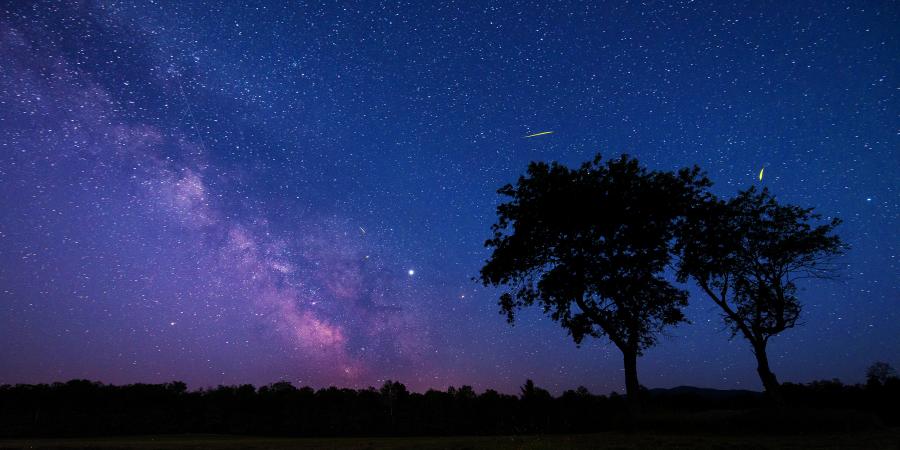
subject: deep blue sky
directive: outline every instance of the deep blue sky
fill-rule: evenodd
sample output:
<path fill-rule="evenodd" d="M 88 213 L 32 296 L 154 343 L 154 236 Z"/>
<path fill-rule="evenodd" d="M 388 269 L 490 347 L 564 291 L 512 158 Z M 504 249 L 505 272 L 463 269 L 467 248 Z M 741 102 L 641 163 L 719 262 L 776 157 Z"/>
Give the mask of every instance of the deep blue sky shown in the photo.
<path fill-rule="evenodd" d="M 723 196 L 755 184 L 767 185 L 780 199 L 845 219 L 838 231 L 853 249 L 840 260 L 841 279 L 803 285 L 804 325 L 772 340 L 770 353 L 773 369 L 784 382 L 836 378 L 856 383 L 875 359 L 900 366 L 900 248 L 900 153 L 900 8 L 893 2 L 481 2 L 366 2 L 353 6 L 292 2 L 7 2 L 0 6 L 0 343 L 0 383 L 39 382 L 84 378 L 116 383 L 184 380 L 192 387 L 287 380 L 300 384 L 366 386 L 397 378 L 416 390 L 462 384 L 511 392 L 527 378 L 555 392 L 581 385 L 600 393 L 623 389 L 621 355 L 602 339 L 576 348 L 563 329 L 536 311 L 526 312 L 512 328 L 497 311 L 495 292 L 471 281 L 488 254 L 482 245 L 495 218 L 496 189 L 520 175 L 532 159 L 578 164 L 598 152 L 610 157 L 629 152 L 655 170 L 700 164 Z M 640 381 L 651 388 L 681 385 L 760 389 L 752 354 L 743 339 L 729 340 L 714 305 L 693 290 L 688 324 L 676 328 L 639 362 Z M 523 136 L 541 130 L 555 133 L 526 140 Z"/>

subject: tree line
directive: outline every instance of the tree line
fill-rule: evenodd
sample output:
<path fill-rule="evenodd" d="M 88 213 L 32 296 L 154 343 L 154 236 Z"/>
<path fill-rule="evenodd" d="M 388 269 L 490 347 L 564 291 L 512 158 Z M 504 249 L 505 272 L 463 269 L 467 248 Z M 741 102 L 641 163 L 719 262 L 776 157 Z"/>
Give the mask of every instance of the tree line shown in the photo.
<path fill-rule="evenodd" d="M 30 385 L 0 385 L 0 437 L 57 436 L 81 436 L 138 434 L 203 433 L 309 436 L 478 435 L 542 433 L 585 433 L 623 429 L 629 421 L 624 395 L 595 395 L 583 387 L 554 396 L 528 379 L 517 396 L 489 390 L 477 394 L 470 386 L 415 393 L 397 381 L 387 381 L 379 388 L 355 389 L 331 387 L 317 390 L 280 382 L 257 388 L 251 385 L 227 386 L 189 391 L 183 382 L 115 386 L 81 379 L 62 383 Z M 782 385 L 785 401 L 792 406 L 788 420 L 773 421 L 760 393 L 749 391 L 721 391 L 694 389 L 644 390 L 644 416 L 649 421 L 643 428 L 677 425 L 668 431 L 773 431 L 767 427 L 775 426 L 780 431 L 833 431 L 856 427 L 900 424 L 900 381 L 890 368 L 883 376 L 871 376 L 866 385 L 845 385 L 836 380 Z M 807 425 L 798 419 L 798 410 L 820 415 Z M 704 411 L 744 411 L 711 419 Z M 683 418 L 699 417 L 694 429 Z M 823 418 L 822 411 L 833 410 Z"/>

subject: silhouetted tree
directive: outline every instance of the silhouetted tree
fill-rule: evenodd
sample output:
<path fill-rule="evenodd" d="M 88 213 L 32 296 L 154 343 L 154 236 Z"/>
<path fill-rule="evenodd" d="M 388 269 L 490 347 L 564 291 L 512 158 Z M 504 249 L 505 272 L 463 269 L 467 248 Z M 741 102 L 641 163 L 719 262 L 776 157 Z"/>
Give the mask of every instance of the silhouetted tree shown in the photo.
<path fill-rule="evenodd" d="M 395 428 L 397 419 L 396 415 L 398 403 L 405 399 L 409 394 L 406 387 L 401 383 L 387 379 L 380 390 L 387 411 L 391 426 Z"/>
<path fill-rule="evenodd" d="M 526 420 L 525 422 L 526 430 L 530 432 L 549 428 L 549 422 L 551 413 L 550 408 L 553 398 L 550 393 L 546 390 L 536 386 L 532 380 L 528 379 L 525 384 L 520 388 L 522 408 L 525 414 Z"/>
<path fill-rule="evenodd" d="M 687 302 L 687 293 L 674 287 L 661 275 L 670 259 L 670 247 L 676 223 L 696 201 L 696 197 L 711 183 L 695 167 L 675 173 L 650 171 L 640 166 L 637 160 L 624 155 L 603 165 L 598 154 L 595 159 L 574 170 L 556 163 L 532 162 L 515 186 L 507 184 L 497 191 L 510 199 L 497 207 L 498 222 L 492 226 L 493 236 L 484 245 L 494 251 L 479 273 L 483 285 L 506 285 L 512 290 L 501 295 L 499 305 L 511 324 L 516 309 L 539 303 L 548 315 L 565 327 L 578 345 L 587 336 L 609 338 L 623 353 L 627 396 L 633 412 L 637 410 L 639 389 L 636 361 L 645 349 L 654 345 L 658 335 L 665 327 L 685 321 L 681 309 Z"/>
<path fill-rule="evenodd" d="M 896 377 L 896 372 L 890 364 L 878 361 L 867 368 L 866 374 L 867 384 L 881 386 L 887 383 L 890 378 Z"/>
<path fill-rule="evenodd" d="M 832 233 L 841 221 L 835 218 L 824 224 L 813 227 L 809 222 L 821 218 L 812 209 L 779 204 L 765 187 L 761 192 L 751 187 L 727 202 L 710 196 L 680 230 L 676 247 L 681 256 L 678 269 L 679 281 L 693 279 L 723 312 L 724 319 L 735 337 L 739 332 L 749 341 L 757 361 L 757 370 L 766 391 L 774 400 L 779 401 L 777 380 L 769 365 L 766 350 L 769 339 L 796 324 L 801 312 L 801 304 L 796 295 L 796 279 L 812 277 L 819 278 L 831 276 L 829 261 L 844 249 L 840 238 Z"/>

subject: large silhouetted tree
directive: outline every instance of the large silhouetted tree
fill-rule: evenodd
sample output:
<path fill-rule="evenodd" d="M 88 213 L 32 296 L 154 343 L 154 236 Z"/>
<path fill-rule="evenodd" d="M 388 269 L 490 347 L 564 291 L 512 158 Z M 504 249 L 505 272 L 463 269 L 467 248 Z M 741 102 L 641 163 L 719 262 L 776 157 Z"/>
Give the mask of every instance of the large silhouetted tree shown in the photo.
<path fill-rule="evenodd" d="M 757 370 L 766 391 L 775 401 L 780 399 L 777 380 L 769 365 L 766 349 L 770 338 L 796 325 L 802 306 L 796 294 L 796 281 L 801 278 L 820 278 L 834 276 L 829 261 L 841 252 L 844 247 L 839 237 L 832 233 L 841 220 L 835 218 L 823 224 L 816 225 L 809 223 L 820 218 L 812 209 L 780 204 L 765 188 L 759 191 L 752 187 L 726 202 L 709 196 L 702 207 L 693 209 L 697 213 L 680 228 L 677 249 L 681 255 L 677 275 L 682 282 L 692 278 L 721 310 L 725 321 L 732 331 L 732 337 L 740 333 L 749 341 L 757 361 Z"/>
<path fill-rule="evenodd" d="M 578 345 L 587 336 L 608 338 L 623 352 L 627 396 L 632 413 L 637 410 L 639 389 L 636 361 L 645 349 L 654 345 L 662 328 L 685 321 L 681 309 L 687 302 L 687 293 L 674 287 L 661 276 L 670 258 L 673 233 L 677 223 L 710 183 L 696 167 L 675 172 L 649 171 L 626 155 L 602 165 L 600 155 L 575 170 L 559 164 L 530 163 L 526 176 L 520 177 L 516 185 L 506 185 L 497 191 L 509 200 L 497 207 L 498 222 L 492 226 L 493 237 L 484 244 L 494 252 L 480 271 L 480 280 L 484 285 L 507 286 L 510 290 L 500 296 L 499 305 L 512 324 L 515 310 L 538 303 L 545 312 L 567 329 Z"/>

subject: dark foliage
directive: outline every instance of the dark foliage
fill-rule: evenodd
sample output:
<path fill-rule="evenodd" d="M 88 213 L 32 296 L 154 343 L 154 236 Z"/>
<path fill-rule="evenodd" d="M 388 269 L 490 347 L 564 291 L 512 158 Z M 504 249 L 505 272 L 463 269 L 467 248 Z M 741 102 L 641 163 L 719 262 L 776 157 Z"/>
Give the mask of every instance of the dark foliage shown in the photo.
<path fill-rule="evenodd" d="M 678 277 L 681 282 L 692 278 L 722 311 L 725 322 L 734 335 L 742 335 L 751 345 L 758 364 L 758 373 L 765 388 L 772 398 L 780 400 L 777 380 L 769 365 L 766 350 L 769 339 L 796 325 L 803 307 L 796 293 L 796 281 L 802 278 L 824 278 L 833 276 L 830 260 L 841 253 L 845 247 L 840 238 L 832 232 L 841 223 L 837 217 L 819 226 L 811 223 L 821 218 L 812 209 L 779 203 L 765 188 L 759 191 L 752 187 L 725 201 L 709 196 L 695 207 L 691 216 L 679 229 L 676 249 L 679 253 Z"/>
<path fill-rule="evenodd" d="M 867 370 L 866 374 L 867 384 L 874 386 L 872 387 L 882 386 L 889 382 L 890 379 L 897 377 L 897 374 L 893 367 L 887 363 L 879 361 L 872 364 Z"/>
<path fill-rule="evenodd" d="M 710 182 L 695 168 L 672 172 L 649 171 L 627 155 L 602 163 L 598 156 L 574 170 L 557 163 L 533 162 L 515 185 L 506 185 L 497 191 L 509 200 L 497 207 L 498 222 L 492 226 L 493 236 L 484 245 L 494 251 L 480 272 L 480 280 L 484 285 L 504 286 L 510 290 L 500 296 L 499 305 L 512 323 L 516 309 L 539 304 L 550 317 L 561 324 L 579 344 L 585 336 L 609 338 L 623 353 L 628 400 L 633 409 L 637 407 L 638 383 L 635 359 L 646 349 L 653 346 L 662 330 L 685 320 L 681 310 L 687 303 L 687 293 L 673 286 L 662 275 L 671 257 L 671 249 L 675 228 Z"/>
<path fill-rule="evenodd" d="M 300 436 L 473 435 L 543 433 L 582 433 L 612 430 L 623 426 L 626 406 L 621 395 L 593 395 L 583 387 L 555 396 L 527 381 L 518 397 L 489 390 L 477 395 L 470 386 L 422 393 L 409 392 L 402 383 L 387 381 L 381 389 L 297 388 L 284 381 L 259 388 L 247 385 L 188 391 L 183 383 L 112 385 L 74 379 L 66 383 L 0 386 L 0 437 L 45 436 L 83 436 L 140 434 L 209 433 Z M 777 431 L 830 430 L 835 422 L 848 422 L 841 426 L 849 427 L 867 412 L 877 414 L 886 425 L 900 425 L 897 407 L 900 401 L 900 378 L 888 377 L 883 384 L 844 385 L 837 381 L 820 381 L 804 385 L 785 383 L 783 393 L 792 410 L 762 410 L 761 394 L 747 391 L 721 391 L 691 388 L 646 391 L 645 428 L 673 431 Z"/>
<path fill-rule="evenodd" d="M 787 404 L 795 404 L 817 409 L 826 409 L 861 410 L 875 413 L 885 424 L 893 426 L 900 425 L 900 378 L 893 376 L 884 380 L 884 384 L 846 385 L 836 379 L 817 381 L 803 385 L 791 383 L 785 383 L 781 385 L 781 392 Z"/>

